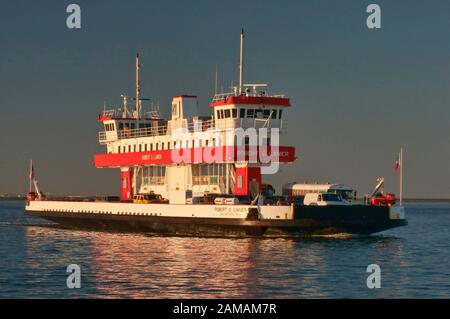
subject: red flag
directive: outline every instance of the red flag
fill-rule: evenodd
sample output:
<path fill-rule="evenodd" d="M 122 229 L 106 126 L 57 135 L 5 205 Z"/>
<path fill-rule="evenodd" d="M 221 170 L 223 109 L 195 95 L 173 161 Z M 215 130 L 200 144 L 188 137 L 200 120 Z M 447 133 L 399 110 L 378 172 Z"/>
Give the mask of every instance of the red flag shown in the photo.
<path fill-rule="evenodd" d="M 394 165 L 394 172 L 397 172 L 400 165 L 400 154 L 398 154 L 396 160 L 395 164 Z"/>

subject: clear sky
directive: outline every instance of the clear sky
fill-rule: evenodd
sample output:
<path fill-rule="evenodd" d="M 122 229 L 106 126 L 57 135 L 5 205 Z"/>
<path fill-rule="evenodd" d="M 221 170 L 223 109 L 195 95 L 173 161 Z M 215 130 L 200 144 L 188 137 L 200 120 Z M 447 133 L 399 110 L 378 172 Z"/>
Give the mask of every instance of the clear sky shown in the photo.
<path fill-rule="evenodd" d="M 289 96 L 293 105 L 289 112 L 289 143 L 297 147 L 298 159 L 294 164 L 284 166 L 279 174 L 268 179 L 277 186 L 289 181 L 343 182 L 356 186 L 360 194 L 370 192 L 378 176 L 385 176 L 387 191 L 398 192 L 398 175 L 392 170 L 399 147 L 404 146 L 404 191 L 406 197 L 450 197 L 450 1 L 293 1 L 99 1 L 1 1 L 0 10 L 0 193 L 26 193 L 29 159 L 34 158 L 37 178 L 42 188 L 50 193 L 91 195 L 119 193 L 119 170 L 93 168 L 92 154 L 104 151 L 97 141 L 98 124 L 96 118 L 105 103 L 119 106 L 121 93 L 134 94 L 134 57 L 137 50 L 142 54 L 142 94 L 159 101 L 164 115 L 168 113 L 171 97 L 178 94 L 194 94 L 199 96 L 201 113 L 210 114 L 208 104 L 213 94 L 215 69 L 218 64 L 220 85 L 226 90 L 238 76 L 239 31 L 244 26 L 246 33 L 246 78 L 247 82 L 270 83 L 271 93 L 283 93 Z M 73 31 L 66 27 L 66 5 L 77 2 L 81 7 L 82 29 Z M 366 6 L 371 3 L 380 4 L 382 11 L 382 29 L 369 30 L 366 25 Z"/>

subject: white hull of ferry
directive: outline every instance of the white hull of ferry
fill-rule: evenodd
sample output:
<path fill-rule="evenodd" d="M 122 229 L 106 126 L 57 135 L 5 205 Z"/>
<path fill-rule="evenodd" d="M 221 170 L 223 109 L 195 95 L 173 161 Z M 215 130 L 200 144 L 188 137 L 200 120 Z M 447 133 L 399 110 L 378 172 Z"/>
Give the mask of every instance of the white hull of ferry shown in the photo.
<path fill-rule="evenodd" d="M 165 234 L 169 235 L 237 237 L 248 236 L 283 237 L 321 235 L 350 234 L 371 234 L 407 224 L 403 207 L 397 206 L 372 206 L 362 205 L 340 206 L 276 206 L 185 204 L 145 204 L 101 202 L 45 201 L 30 201 L 26 207 L 26 211 L 29 215 L 48 219 L 64 227 L 81 229 Z"/>
<path fill-rule="evenodd" d="M 115 202 L 87 202 L 65 201 L 30 201 L 26 207 L 26 211 L 43 212 L 56 212 L 67 213 L 90 214 L 124 215 L 137 216 L 183 217 L 194 218 L 210 218 L 243 219 L 247 218 L 251 208 L 257 209 L 259 214 L 259 219 L 269 219 L 288 220 L 293 218 L 293 206 L 261 206 L 245 205 L 187 204 L 142 204 Z"/>

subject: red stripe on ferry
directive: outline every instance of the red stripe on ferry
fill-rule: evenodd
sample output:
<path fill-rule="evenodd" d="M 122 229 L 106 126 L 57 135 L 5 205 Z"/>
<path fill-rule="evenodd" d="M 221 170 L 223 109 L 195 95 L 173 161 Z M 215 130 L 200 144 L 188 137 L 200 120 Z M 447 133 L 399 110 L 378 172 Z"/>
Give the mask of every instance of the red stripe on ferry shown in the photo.
<path fill-rule="evenodd" d="M 230 161 L 243 160 L 257 161 L 264 160 L 256 147 L 230 147 L 223 146 L 219 147 L 210 147 L 194 148 L 140 152 L 121 153 L 99 154 L 94 154 L 94 167 L 112 167 L 148 165 L 160 165 L 180 163 L 217 163 Z M 267 150 L 263 148 L 259 148 L 262 154 L 270 154 L 279 156 L 279 162 L 286 163 L 296 161 L 295 148 L 282 146 L 278 148 L 272 147 Z"/>

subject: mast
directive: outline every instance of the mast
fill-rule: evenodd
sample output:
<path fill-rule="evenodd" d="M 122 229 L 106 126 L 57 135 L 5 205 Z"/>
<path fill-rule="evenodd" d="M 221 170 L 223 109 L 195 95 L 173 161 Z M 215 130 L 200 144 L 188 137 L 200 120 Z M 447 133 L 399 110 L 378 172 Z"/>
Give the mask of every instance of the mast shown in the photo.
<path fill-rule="evenodd" d="M 244 54 L 243 50 L 244 42 L 244 29 L 241 30 L 240 41 L 240 56 L 239 75 L 239 94 L 242 94 L 243 83 L 244 71 L 243 72 L 244 64 Z"/>
<path fill-rule="evenodd" d="M 139 77 L 140 61 L 139 53 L 137 53 L 136 56 L 136 103 L 135 110 L 136 114 L 135 115 L 137 119 L 140 119 L 140 84 Z"/>
<path fill-rule="evenodd" d="M 399 189 L 400 197 L 400 206 L 402 206 L 403 194 L 403 148 L 401 148 L 400 153 L 400 170 L 399 179 L 400 177 L 399 185 L 400 191 Z"/>
<path fill-rule="evenodd" d="M 30 194 L 32 190 L 32 181 L 34 178 L 34 173 L 33 162 L 31 158 L 30 162 L 29 179 L 29 190 Z"/>

